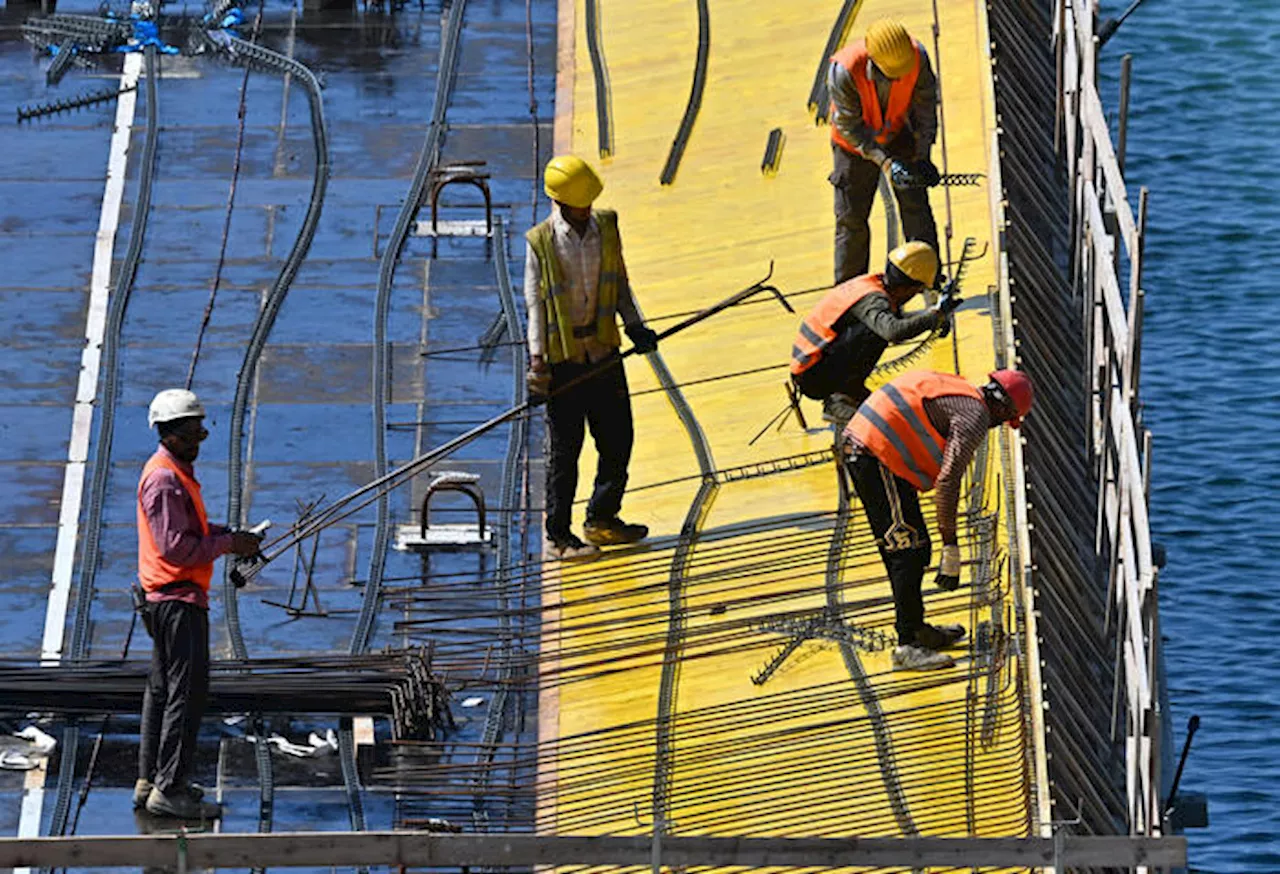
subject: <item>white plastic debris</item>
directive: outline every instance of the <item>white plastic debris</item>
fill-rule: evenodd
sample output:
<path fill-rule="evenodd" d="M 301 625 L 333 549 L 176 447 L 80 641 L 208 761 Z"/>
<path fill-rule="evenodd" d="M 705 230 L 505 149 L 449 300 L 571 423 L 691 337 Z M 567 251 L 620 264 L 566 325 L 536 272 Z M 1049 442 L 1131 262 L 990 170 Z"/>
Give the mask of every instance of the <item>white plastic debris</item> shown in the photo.
<path fill-rule="evenodd" d="M 461 706 L 465 708 L 473 708 L 481 705 L 485 700 L 481 697 L 475 696 L 473 697 L 468 697 L 461 702 Z"/>
<path fill-rule="evenodd" d="M 38 762 L 34 760 L 31 756 L 21 753 L 10 751 L 0 753 L 0 770 L 6 770 L 25 771 L 34 769 L 38 766 Z"/>
<path fill-rule="evenodd" d="M 57 743 L 56 739 L 44 732 L 34 725 L 30 725 L 13 735 L 30 742 L 39 754 L 46 755 L 56 747 Z"/>
<path fill-rule="evenodd" d="M 338 746 L 337 736 L 330 728 L 322 739 L 315 731 L 309 734 L 308 741 L 304 744 L 293 743 L 280 734 L 273 734 L 266 738 L 266 743 L 284 754 L 300 758 L 310 758 L 329 754 L 337 750 Z M 246 735 L 247 740 L 257 743 L 262 741 L 255 735 Z"/>

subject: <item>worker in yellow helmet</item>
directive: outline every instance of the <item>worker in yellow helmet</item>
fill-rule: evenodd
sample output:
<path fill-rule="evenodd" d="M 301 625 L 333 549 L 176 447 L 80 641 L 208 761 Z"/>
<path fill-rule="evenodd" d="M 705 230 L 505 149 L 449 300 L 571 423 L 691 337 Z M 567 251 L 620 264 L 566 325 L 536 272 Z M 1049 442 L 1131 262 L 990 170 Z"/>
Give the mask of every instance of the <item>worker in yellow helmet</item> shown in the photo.
<path fill-rule="evenodd" d="M 870 230 L 868 220 L 881 175 L 887 172 L 894 184 L 903 231 L 907 240 L 921 240 L 938 250 L 938 235 L 926 188 L 938 183 L 940 176 L 929 156 L 937 133 L 937 80 L 924 47 L 910 36 L 901 22 L 880 19 L 868 28 L 865 39 L 848 44 L 831 58 L 827 83 L 831 99 L 830 118 L 834 167 L 829 179 L 835 188 L 835 280 L 837 284 L 869 271 Z"/>
<path fill-rule="evenodd" d="M 938 255 L 926 242 L 912 241 L 889 252 L 884 273 L 862 275 L 838 284 L 825 294 L 800 325 L 791 351 L 790 374 L 796 388 L 803 396 L 823 401 L 823 417 L 841 431 L 870 393 L 865 385 L 889 343 L 899 343 L 943 325 L 961 300 L 948 295 L 923 311 L 904 314 L 901 307 L 934 281 L 938 270 Z"/>
<path fill-rule="evenodd" d="M 529 387 L 535 395 L 550 395 L 546 405 L 549 447 L 546 463 L 546 557 L 555 561 L 593 556 L 601 545 L 634 543 L 648 535 L 647 526 L 624 523 L 619 517 L 633 442 L 632 414 L 625 372 L 621 365 L 600 368 L 599 374 L 563 392 L 559 389 L 617 354 L 621 341 L 616 320 L 620 315 L 629 338 L 640 353 L 655 351 L 658 335 L 645 325 L 632 297 L 622 251 L 615 211 L 591 208 L 604 186 L 596 172 L 579 157 L 568 155 L 553 158 L 544 169 L 544 190 L 553 203 L 550 216 L 528 232 L 524 289 L 528 318 Z M 599 454 L 594 490 L 586 507 L 585 542 L 571 531 L 571 513 L 578 480 L 578 461 L 584 438 L 584 425 L 589 426 Z"/>

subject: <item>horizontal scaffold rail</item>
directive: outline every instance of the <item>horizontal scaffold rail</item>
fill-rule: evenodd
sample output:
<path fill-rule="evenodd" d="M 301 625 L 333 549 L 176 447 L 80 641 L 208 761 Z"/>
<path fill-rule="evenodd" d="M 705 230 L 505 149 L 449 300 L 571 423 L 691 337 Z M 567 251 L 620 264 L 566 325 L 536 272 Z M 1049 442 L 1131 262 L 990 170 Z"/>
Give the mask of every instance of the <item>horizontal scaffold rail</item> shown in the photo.
<path fill-rule="evenodd" d="M 177 865 L 179 871 L 201 868 L 285 867 L 381 865 L 425 867 L 564 865 L 649 865 L 655 863 L 655 843 L 648 837 L 497 834 L 469 835 L 402 831 L 394 832 L 312 832 L 261 834 L 208 834 L 0 839 L 0 867 L 124 867 Z M 660 843 L 661 863 L 670 866 L 809 867 L 1082 867 L 1180 867 L 1186 865 L 1185 837 L 1063 836 L 1056 838 L 765 838 L 664 836 Z"/>

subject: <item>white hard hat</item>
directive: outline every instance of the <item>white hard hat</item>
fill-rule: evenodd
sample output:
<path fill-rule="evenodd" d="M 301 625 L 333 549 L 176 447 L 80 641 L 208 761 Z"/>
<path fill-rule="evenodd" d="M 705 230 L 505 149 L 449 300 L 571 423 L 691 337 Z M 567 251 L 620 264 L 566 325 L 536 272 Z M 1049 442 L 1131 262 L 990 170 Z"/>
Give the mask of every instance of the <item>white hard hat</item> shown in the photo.
<path fill-rule="evenodd" d="M 153 427 L 158 423 L 167 422 L 190 417 L 202 417 L 206 415 L 205 409 L 195 393 L 184 389 L 167 389 L 159 392 L 152 401 L 149 408 L 148 419 L 149 427 Z"/>

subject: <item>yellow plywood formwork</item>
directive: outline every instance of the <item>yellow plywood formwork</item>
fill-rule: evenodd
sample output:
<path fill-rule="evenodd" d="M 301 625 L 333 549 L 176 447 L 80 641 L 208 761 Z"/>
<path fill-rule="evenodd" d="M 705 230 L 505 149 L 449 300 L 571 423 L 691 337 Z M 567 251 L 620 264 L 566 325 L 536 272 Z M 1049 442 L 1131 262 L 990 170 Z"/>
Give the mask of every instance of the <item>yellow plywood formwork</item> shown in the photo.
<path fill-rule="evenodd" d="M 561 0 L 556 149 L 586 156 L 600 169 L 606 187 L 597 205 L 618 210 L 627 264 L 640 306 L 657 330 L 758 280 L 774 263 L 773 281 L 798 310 L 791 315 L 764 295 L 663 342 L 659 353 L 679 388 L 666 392 L 649 361 L 628 358 L 637 436 L 624 517 L 652 526 L 648 543 L 548 575 L 542 661 L 541 758 L 539 828 L 546 832 L 794 835 L 1027 835 L 1037 826 L 1033 732 L 1015 637 L 1017 607 L 1003 560 L 1007 452 L 994 432 L 962 502 L 966 585 L 953 594 L 925 586 L 928 618 L 984 627 L 950 671 L 895 674 L 888 659 L 893 613 L 887 579 L 855 499 L 842 515 L 830 428 L 820 428 L 818 405 L 805 400 L 808 432 L 793 417 L 750 442 L 784 405 L 788 356 L 798 320 L 831 280 L 833 226 L 829 134 L 805 105 L 840 3 L 709 0 L 710 35 L 705 93 L 673 185 L 658 182 L 689 97 L 700 32 L 695 0 L 600 0 L 595 11 L 613 133 L 612 155 L 598 155 L 597 101 L 584 0 Z M 930 52 L 940 76 L 945 126 L 933 157 L 946 172 L 987 172 L 994 128 L 982 6 L 965 0 L 863 0 L 850 30 L 857 36 L 876 17 L 899 17 Z M 988 289 L 996 285 L 997 248 L 987 187 L 932 191 L 945 258 L 956 259 L 967 236 L 987 253 L 970 266 L 955 334 L 920 351 L 909 366 L 956 372 L 981 383 L 996 360 Z M 760 171 L 770 130 L 781 128 L 786 142 L 776 174 Z M 886 217 L 878 202 L 873 215 L 873 265 L 884 258 Z M 799 469 L 763 476 L 751 467 L 792 458 Z M 579 499 L 585 498 L 595 457 L 586 450 Z M 785 647 L 792 652 L 760 683 L 763 666 Z M 910 344 L 887 351 L 887 361 L 913 352 Z M 922 501 L 932 529 L 932 502 Z"/>

